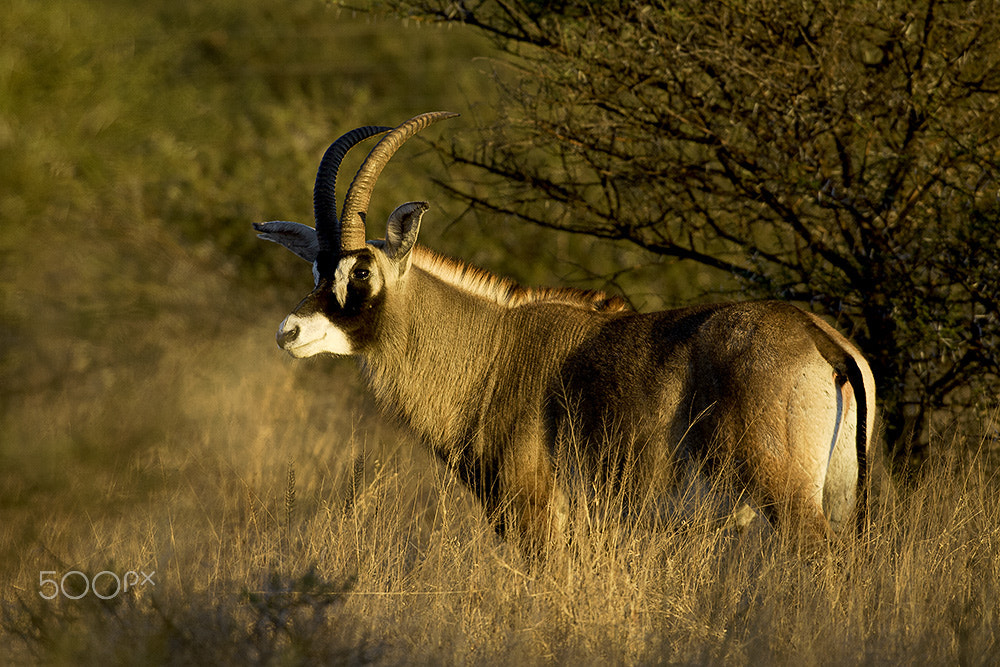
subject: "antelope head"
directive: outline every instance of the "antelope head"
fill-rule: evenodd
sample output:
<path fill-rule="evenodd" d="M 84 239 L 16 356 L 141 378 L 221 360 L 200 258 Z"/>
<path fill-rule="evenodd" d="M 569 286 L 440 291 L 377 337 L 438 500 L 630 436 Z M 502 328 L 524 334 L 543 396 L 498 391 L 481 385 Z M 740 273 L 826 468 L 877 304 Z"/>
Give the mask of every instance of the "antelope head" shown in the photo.
<path fill-rule="evenodd" d="M 349 355 L 363 351 L 376 335 L 382 303 L 388 290 L 405 277 L 410 265 L 410 252 L 415 244 L 421 218 L 428 207 L 427 202 L 410 202 L 401 205 L 389 216 L 384 240 L 367 241 L 365 219 L 375 183 L 384 166 L 404 142 L 431 123 L 458 115 L 447 111 L 420 114 L 395 128 L 376 126 L 361 127 L 341 136 L 326 151 L 319 167 L 314 188 L 315 229 L 301 223 L 278 221 L 253 224 L 260 238 L 278 243 L 313 265 L 314 288 L 281 324 L 276 335 L 278 345 L 295 357 L 307 357 L 322 353 Z M 336 178 L 341 161 L 351 148 L 362 141 L 377 134 L 386 134 L 367 156 L 348 189 L 340 218 L 336 214 Z"/>

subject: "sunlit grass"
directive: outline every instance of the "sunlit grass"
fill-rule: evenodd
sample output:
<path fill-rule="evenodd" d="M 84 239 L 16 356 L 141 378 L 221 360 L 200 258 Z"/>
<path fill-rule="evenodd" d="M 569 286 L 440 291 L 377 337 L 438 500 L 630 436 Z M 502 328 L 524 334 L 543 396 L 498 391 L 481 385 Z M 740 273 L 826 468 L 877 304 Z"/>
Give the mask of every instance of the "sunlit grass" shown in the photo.
<path fill-rule="evenodd" d="M 81 513 L 70 490 L 51 497 L 45 533 L 24 551 L 5 597 L 4 630 L 19 654 L 92 661 L 205 655 L 222 659 L 353 659 L 380 662 L 696 662 L 781 663 L 988 662 L 998 656 L 996 606 L 1000 577 L 996 555 L 1000 542 L 997 484 L 976 461 L 945 458 L 914 488 L 899 492 L 878 468 L 871 530 L 836 547 L 830 562 L 805 563 L 776 536 L 709 528 L 707 520 L 668 524 L 653 532 L 623 528 L 576 532 L 574 541 L 536 566 L 493 535 L 473 501 L 449 473 L 369 415 L 366 405 L 336 406 L 330 396 L 314 393 L 315 372 L 350 375 L 349 368 L 299 368 L 278 359 L 248 362 L 242 354 L 251 334 L 208 362 L 199 381 L 185 388 L 181 411 L 191 420 L 183 438 L 169 435 L 105 482 L 105 490 L 140 501 Z M 155 584 L 106 603 L 89 596 L 79 601 L 39 599 L 38 571 L 155 571 Z M 217 413 L 198 410 L 218 382 L 232 391 Z"/>

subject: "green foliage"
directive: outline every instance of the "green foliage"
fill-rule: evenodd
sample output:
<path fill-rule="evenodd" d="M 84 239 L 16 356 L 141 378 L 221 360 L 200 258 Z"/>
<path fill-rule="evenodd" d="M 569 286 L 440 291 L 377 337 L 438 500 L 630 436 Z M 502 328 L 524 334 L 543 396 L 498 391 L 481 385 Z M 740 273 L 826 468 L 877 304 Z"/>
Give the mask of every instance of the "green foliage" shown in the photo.
<path fill-rule="evenodd" d="M 0 556 L 16 569 L 26 546 L 51 536 L 52 526 L 37 518 L 42 507 L 69 505 L 99 517 L 174 483 L 134 463 L 168 439 L 184 446 L 201 438 L 189 411 L 213 410 L 232 388 L 221 386 L 197 408 L 184 398 L 208 375 L 215 349 L 246 330 L 257 332 L 248 359 L 273 354 L 273 328 L 312 279 L 298 260 L 255 239 L 249 223 L 267 219 L 311 220 L 311 189 L 317 163 L 328 143 L 345 129 L 366 123 L 399 121 L 418 111 L 452 105 L 458 86 L 474 87 L 478 75 L 472 57 L 485 43 L 456 29 L 447 42 L 365 20 L 309 0 L 245 5 L 225 0 L 198 3 L 8 2 L 0 20 L 0 352 Z M 433 199 L 423 171 L 399 169 L 384 180 L 385 201 L 373 205 L 385 216 L 401 197 Z M 411 167 L 434 162 L 411 152 Z M 229 378 L 235 382 L 245 370 L 231 367 Z M 428 225 L 429 241 L 444 229 Z M 353 381 L 340 377 L 340 392 Z"/>
<path fill-rule="evenodd" d="M 480 170 L 473 183 L 452 183 L 448 189 L 480 210 L 580 234 L 627 241 L 663 257 L 680 259 L 735 277 L 742 294 L 794 300 L 830 317 L 859 343 L 874 368 L 889 444 L 902 449 L 953 422 L 982 423 L 983 396 L 996 396 L 1000 387 L 996 281 L 986 277 L 1000 259 L 998 188 L 1000 184 L 1000 116 L 1000 17 L 994 4 L 953 1 L 869 2 L 752 0 L 716 6 L 695 1 L 591 3 L 484 2 L 457 4 L 435 0 L 403 0 L 378 3 L 381 8 L 428 21 L 464 23 L 494 37 L 511 64 L 497 75 L 504 92 L 491 128 L 472 143 L 441 147 L 452 159 Z M 962 257 L 974 256 L 983 270 L 971 268 Z"/>
<path fill-rule="evenodd" d="M 58 467 L 29 465 L 29 460 L 76 465 L 88 460 L 103 465 L 102 451 L 129 456 L 176 426 L 176 378 L 171 378 L 174 350 L 245 326 L 252 321 L 280 321 L 274 304 L 287 308 L 310 279 L 307 267 L 255 238 L 249 223 L 267 219 L 311 220 L 311 186 L 318 160 L 327 144 L 346 128 L 369 122 L 391 122 L 452 101 L 455 84 L 473 86 L 477 77 L 470 58 L 483 43 L 454 30 L 446 43 L 360 19 L 309 0 L 245 5 L 220 0 L 195 4 L 103 2 L 12 2 L 0 20 L 0 326 L 4 350 L 0 363 L 3 401 L 0 465 L 18 488 L 59 483 Z M 431 197 L 424 174 L 401 169 L 387 176 L 383 192 L 412 190 L 410 198 Z M 383 216 L 399 202 L 390 197 L 376 205 Z M 48 417 L 54 406 L 66 406 L 65 417 Z M 429 225 L 428 240 L 443 230 Z M 423 81 L 415 93 L 407 82 Z"/>

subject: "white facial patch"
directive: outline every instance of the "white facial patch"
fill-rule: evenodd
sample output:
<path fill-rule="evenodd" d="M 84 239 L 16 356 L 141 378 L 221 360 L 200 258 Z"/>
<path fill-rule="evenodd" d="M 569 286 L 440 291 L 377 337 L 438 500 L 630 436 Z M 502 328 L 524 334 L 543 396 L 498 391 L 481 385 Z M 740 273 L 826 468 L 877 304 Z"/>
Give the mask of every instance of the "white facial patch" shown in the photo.
<path fill-rule="evenodd" d="M 279 329 L 279 342 L 283 334 L 288 333 L 298 328 L 297 336 L 279 344 L 291 355 L 298 358 L 308 357 L 323 353 L 343 356 L 353 354 L 353 347 L 345 332 L 319 313 L 315 313 L 305 316 L 291 314 L 282 323 Z"/>
<path fill-rule="evenodd" d="M 357 261 L 357 256 L 349 256 L 341 260 L 338 264 L 335 272 L 334 281 L 334 293 L 337 300 L 342 308 L 346 306 L 347 291 L 351 273 Z"/>

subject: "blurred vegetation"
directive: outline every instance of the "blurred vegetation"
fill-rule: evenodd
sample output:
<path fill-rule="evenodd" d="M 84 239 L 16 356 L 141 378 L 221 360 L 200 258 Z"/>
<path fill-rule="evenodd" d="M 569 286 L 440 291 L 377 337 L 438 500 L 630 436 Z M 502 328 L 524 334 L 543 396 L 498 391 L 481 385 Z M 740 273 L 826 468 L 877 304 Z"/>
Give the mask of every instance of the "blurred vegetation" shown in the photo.
<path fill-rule="evenodd" d="M 254 238 L 249 223 L 269 218 L 311 220 L 311 185 L 317 162 L 327 144 L 344 129 L 367 123 L 393 123 L 425 109 L 460 104 L 481 83 L 473 57 L 490 48 L 458 29 L 441 41 L 307 1 L 244 5 L 226 1 L 195 3 L 108 2 L 9 2 L 0 20 L 0 393 L 0 556 L 10 563 L 24 545 L 50 530 L 40 518 L 68 502 L 94 512 L 143 495 L 146 489 L 114 482 L 146 450 L 177 439 L 198 438 L 203 426 L 190 413 L 190 385 L 220 372 L 217 352 L 248 331 L 257 338 L 246 359 L 279 357 L 271 341 L 276 324 L 312 283 L 308 268 Z M 434 160 L 414 149 L 410 167 L 387 175 L 383 193 L 408 190 L 399 197 L 434 199 L 420 170 L 433 168 Z M 429 240 L 442 236 L 443 226 L 427 225 Z M 218 397 L 198 393 L 210 412 Z M 229 366 L 222 370 L 233 380 L 245 369 Z"/>

